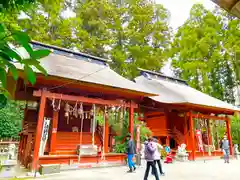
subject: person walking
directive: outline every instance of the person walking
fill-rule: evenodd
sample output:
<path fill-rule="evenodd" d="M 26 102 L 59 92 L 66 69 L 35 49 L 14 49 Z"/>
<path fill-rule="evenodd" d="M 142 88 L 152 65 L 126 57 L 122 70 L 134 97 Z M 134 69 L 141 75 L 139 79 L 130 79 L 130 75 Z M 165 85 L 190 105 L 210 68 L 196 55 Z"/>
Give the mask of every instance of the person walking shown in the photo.
<path fill-rule="evenodd" d="M 130 173 L 136 170 L 136 167 L 133 161 L 133 157 L 134 157 L 136 151 L 135 149 L 135 145 L 132 139 L 130 133 L 127 137 L 128 142 L 127 147 L 127 155 L 129 170 L 128 172 Z"/>
<path fill-rule="evenodd" d="M 163 148 L 158 142 L 158 141 L 155 137 L 153 140 L 157 148 L 157 149 L 154 154 L 154 165 L 156 166 L 157 163 L 159 169 L 160 175 L 164 176 L 165 174 L 162 169 L 161 160 L 160 162 L 161 158 L 161 153 L 160 153 Z M 154 172 L 152 168 L 152 175 L 154 175 Z"/>
<path fill-rule="evenodd" d="M 147 162 L 144 178 L 144 180 L 147 180 L 148 178 L 150 167 L 152 168 L 154 175 L 156 180 L 159 180 L 159 178 L 156 167 L 154 163 L 154 154 L 157 149 L 156 145 L 153 141 L 152 138 L 149 138 L 147 142 L 145 142 L 145 159 Z"/>
<path fill-rule="evenodd" d="M 220 146 L 223 152 L 224 156 L 224 163 L 229 163 L 229 157 L 230 153 L 229 148 L 230 150 L 229 140 L 228 140 L 226 135 L 224 135 L 224 137 L 221 143 L 221 146 Z"/>

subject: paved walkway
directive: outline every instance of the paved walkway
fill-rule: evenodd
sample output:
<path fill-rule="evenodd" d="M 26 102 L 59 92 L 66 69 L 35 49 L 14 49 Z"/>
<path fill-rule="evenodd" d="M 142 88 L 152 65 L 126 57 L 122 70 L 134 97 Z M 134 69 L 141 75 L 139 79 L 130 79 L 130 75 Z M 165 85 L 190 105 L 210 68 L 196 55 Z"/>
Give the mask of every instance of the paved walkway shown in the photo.
<path fill-rule="evenodd" d="M 234 160 L 231 161 L 230 164 L 224 164 L 222 160 L 211 160 L 204 163 L 204 161 L 188 162 L 176 162 L 173 164 L 164 164 L 164 168 L 167 175 L 159 179 L 166 180 L 240 180 L 240 161 Z M 71 171 L 61 172 L 60 174 L 54 175 L 44 178 L 39 178 L 42 180 L 65 180 L 69 179 L 74 180 L 98 180 L 96 179 L 103 180 L 143 180 L 143 176 L 145 168 L 144 166 L 139 167 L 135 173 L 126 173 L 127 167 L 100 168 L 98 169 L 90 169 Z M 149 175 L 149 180 L 154 180 L 155 178 L 153 176 Z"/>

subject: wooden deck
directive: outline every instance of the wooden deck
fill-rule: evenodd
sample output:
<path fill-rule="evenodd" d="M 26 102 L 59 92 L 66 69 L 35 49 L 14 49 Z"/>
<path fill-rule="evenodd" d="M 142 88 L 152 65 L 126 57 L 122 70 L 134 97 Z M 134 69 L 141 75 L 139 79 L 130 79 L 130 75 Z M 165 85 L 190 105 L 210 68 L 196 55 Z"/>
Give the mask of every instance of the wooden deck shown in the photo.
<path fill-rule="evenodd" d="M 223 152 L 219 150 L 217 150 L 210 153 L 212 154 L 207 153 L 209 152 L 203 152 L 205 153 L 197 151 L 196 152 L 196 159 L 206 157 L 204 158 L 219 157 L 223 156 Z M 191 159 L 192 155 L 191 157 L 191 152 L 187 152 L 189 153 L 189 160 L 193 160 Z"/>
<path fill-rule="evenodd" d="M 69 165 L 77 163 L 97 163 L 101 162 L 101 156 L 93 155 L 85 155 L 81 156 L 80 161 L 81 162 L 78 162 L 78 155 L 44 155 L 39 158 L 39 165 L 42 164 L 61 164 Z M 105 155 L 105 162 L 120 162 L 124 163 L 126 155 L 125 154 L 115 153 L 109 153 Z"/>

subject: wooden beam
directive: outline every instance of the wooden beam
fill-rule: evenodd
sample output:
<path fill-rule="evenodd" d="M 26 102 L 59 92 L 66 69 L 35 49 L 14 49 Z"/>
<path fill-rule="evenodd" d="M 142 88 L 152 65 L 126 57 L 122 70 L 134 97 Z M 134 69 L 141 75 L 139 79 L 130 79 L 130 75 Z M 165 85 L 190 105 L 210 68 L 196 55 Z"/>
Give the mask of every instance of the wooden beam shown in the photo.
<path fill-rule="evenodd" d="M 53 93 L 46 91 L 45 94 L 46 98 L 53 99 L 59 99 L 67 101 L 71 101 L 76 102 L 76 101 L 84 103 L 97 104 L 102 105 L 117 106 L 121 106 L 130 107 L 130 103 L 121 102 L 121 100 L 107 100 L 101 99 L 91 98 L 80 96 L 67 95 L 65 94 Z M 33 92 L 33 96 L 37 97 L 41 97 L 42 91 L 40 90 Z M 138 108 L 138 105 L 135 103 L 133 103 L 132 106 L 134 108 Z"/>
<path fill-rule="evenodd" d="M 192 118 L 200 118 L 205 119 L 220 120 L 226 120 L 229 118 L 225 117 L 221 117 L 208 115 L 202 114 L 192 114 L 192 116 L 191 114 Z M 188 116 L 190 116 L 188 112 L 187 115 Z"/>
<path fill-rule="evenodd" d="M 37 171 L 38 169 L 39 152 L 40 146 L 41 137 L 42 133 L 43 125 L 44 115 L 46 103 L 46 94 L 47 92 L 43 90 L 44 91 L 40 91 L 40 94 L 39 94 L 41 98 L 40 101 L 40 106 L 39 110 L 37 126 L 36 131 L 35 141 L 34 150 L 33 158 L 32 169 L 33 171 Z"/>

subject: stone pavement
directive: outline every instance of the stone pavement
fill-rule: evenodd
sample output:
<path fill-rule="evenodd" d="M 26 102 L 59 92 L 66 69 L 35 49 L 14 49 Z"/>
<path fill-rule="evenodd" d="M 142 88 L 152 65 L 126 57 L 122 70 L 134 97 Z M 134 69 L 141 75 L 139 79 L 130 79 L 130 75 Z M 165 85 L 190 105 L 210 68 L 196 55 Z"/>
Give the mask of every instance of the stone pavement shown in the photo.
<path fill-rule="evenodd" d="M 230 164 L 224 164 L 222 160 L 210 160 L 205 162 L 204 161 L 188 162 L 176 162 L 172 164 L 164 164 L 164 169 L 167 175 L 162 177 L 159 179 L 166 180 L 240 180 L 240 161 L 234 160 L 231 161 Z M 128 167 L 118 167 L 106 168 L 90 169 L 70 171 L 66 171 L 59 174 L 52 175 L 44 178 L 38 178 L 41 180 L 84 180 L 143 180 L 143 177 L 145 169 L 144 164 L 141 168 L 140 166 L 135 173 L 126 173 Z M 155 178 L 153 176 L 149 175 L 149 180 L 154 180 Z"/>

